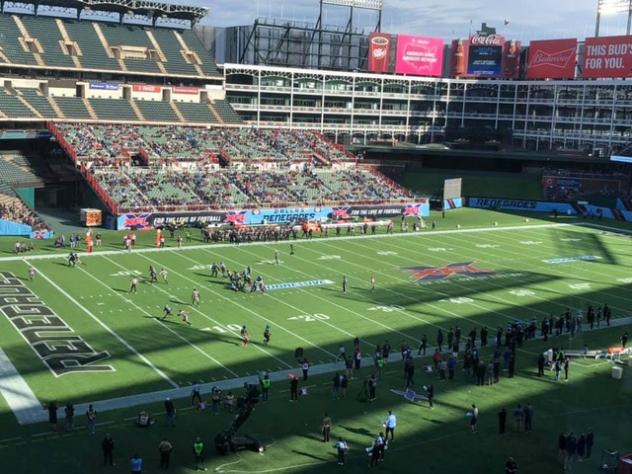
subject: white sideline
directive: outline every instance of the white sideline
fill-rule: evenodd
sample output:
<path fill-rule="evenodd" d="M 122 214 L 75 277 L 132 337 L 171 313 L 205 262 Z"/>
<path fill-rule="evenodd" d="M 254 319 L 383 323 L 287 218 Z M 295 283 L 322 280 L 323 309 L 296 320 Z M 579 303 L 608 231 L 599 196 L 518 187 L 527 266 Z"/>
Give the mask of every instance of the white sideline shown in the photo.
<path fill-rule="evenodd" d="M 44 410 L 41 404 L 22 376 L 21 376 L 4 351 L 0 348 L 0 393 L 15 416 L 20 425 L 35 423 L 41 421 Z"/>
<path fill-rule="evenodd" d="M 92 402 L 97 411 L 102 412 L 164 402 L 166 398 L 179 399 L 190 397 L 192 392 L 192 387 L 188 386 L 127 396 Z M 245 383 L 258 384 L 258 375 L 248 376 L 201 384 L 201 394 L 209 394 L 213 387 L 217 387 L 224 391 L 241 389 Z M 309 376 L 338 372 L 344 372 L 344 366 L 342 362 L 330 362 L 332 363 L 317 364 L 310 367 Z M 594 327 L 592 331 L 587 324 L 582 324 L 582 332 L 598 331 L 627 325 L 632 323 L 632 317 L 624 317 L 611 320 L 611 326 Z M 289 369 L 268 373 L 272 382 L 287 383 L 289 374 L 293 373 L 301 376 L 301 369 L 297 367 L 296 369 Z M 41 409 L 31 417 L 28 424 L 47 421 L 47 413 Z M 401 353 L 396 350 L 390 354 L 389 363 L 402 361 Z M 361 367 L 370 367 L 374 366 L 373 356 L 362 358 Z M 88 407 L 89 403 L 83 403 L 75 406 L 75 413 L 84 413 Z M 428 346 L 426 357 L 430 357 L 434 353 L 435 347 Z M 414 358 L 418 358 L 417 348 L 411 347 Z M 490 341 L 494 342 L 494 337 L 489 336 Z M 59 417 L 64 416 L 60 408 Z M 536 340 L 543 339 L 539 335 Z"/>
<path fill-rule="evenodd" d="M 486 228 L 481 227 L 449 230 L 428 230 L 416 233 L 412 232 L 389 234 L 338 236 L 327 238 L 304 239 L 271 241 L 254 242 L 237 244 L 227 243 L 216 243 L 192 245 L 177 247 L 155 248 L 143 248 L 132 250 L 131 254 L 138 253 L 147 253 L 171 251 L 183 251 L 210 248 L 237 248 L 241 245 L 253 246 L 260 245 L 289 244 L 301 244 L 319 242 L 329 242 L 354 239 L 369 239 L 411 237 L 420 237 L 436 235 L 460 233 L 470 233 L 550 228 L 576 225 L 572 223 L 550 223 L 548 224 L 518 225 L 509 225 Z M 57 254 L 0 257 L 0 262 L 4 261 L 66 259 L 67 254 L 55 253 Z M 77 253 L 81 257 L 88 257 L 118 255 L 128 253 L 124 248 L 119 250 L 112 250 L 96 251 L 92 253 L 82 252 Z"/>

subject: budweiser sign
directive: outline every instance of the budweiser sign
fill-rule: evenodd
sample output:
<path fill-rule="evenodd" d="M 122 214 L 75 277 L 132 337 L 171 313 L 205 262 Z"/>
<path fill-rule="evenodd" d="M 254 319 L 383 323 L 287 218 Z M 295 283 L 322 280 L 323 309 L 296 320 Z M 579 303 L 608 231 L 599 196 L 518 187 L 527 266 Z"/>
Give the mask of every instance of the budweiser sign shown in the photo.
<path fill-rule="evenodd" d="M 470 37 L 470 45 L 475 46 L 502 46 L 504 42 L 504 36 L 494 34 L 490 35 L 482 35 L 477 33 Z"/>
<path fill-rule="evenodd" d="M 566 68 L 570 61 L 575 59 L 576 52 L 576 48 L 570 48 L 565 50 L 551 53 L 540 50 L 536 51 L 530 64 L 531 67 L 538 67 L 546 65 L 557 68 Z"/>
<path fill-rule="evenodd" d="M 577 39 L 568 39 L 537 41 L 532 41 L 530 45 L 527 66 L 527 79 L 569 79 L 574 77 L 575 73 L 577 44 Z"/>

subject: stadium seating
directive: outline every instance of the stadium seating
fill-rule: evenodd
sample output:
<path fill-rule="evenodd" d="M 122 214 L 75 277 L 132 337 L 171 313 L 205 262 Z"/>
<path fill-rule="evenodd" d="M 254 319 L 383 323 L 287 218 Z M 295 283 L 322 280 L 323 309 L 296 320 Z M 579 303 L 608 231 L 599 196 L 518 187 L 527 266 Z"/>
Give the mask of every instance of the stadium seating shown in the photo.
<path fill-rule="evenodd" d="M 40 178 L 36 174 L 27 159 L 18 152 L 4 152 L 0 154 L 0 219 L 12 221 L 16 223 L 30 225 L 35 230 L 49 230 L 41 219 L 24 204 L 14 191 L 15 187 L 27 187 L 35 185 L 41 182 Z"/>
<path fill-rule="evenodd" d="M 3 87 L 0 87 L 0 112 L 10 118 L 31 118 L 36 116 L 31 110 L 14 95 L 9 93 L 9 91 Z"/>
<path fill-rule="evenodd" d="M 75 66 L 70 56 L 65 54 L 60 46 L 60 42 L 63 38 L 59 29 L 55 22 L 46 18 L 27 16 L 21 17 L 22 22 L 32 36 L 37 38 L 43 49 L 42 57 L 47 66 L 53 66 L 73 68 Z"/>
<path fill-rule="evenodd" d="M 55 101 L 61 110 L 64 114 L 66 118 L 79 119 L 90 119 L 91 117 L 83 102 L 80 98 L 74 97 L 55 97 Z"/>
<path fill-rule="evenodd" d="M 197 71 L 192 64 L 187 62 L 181 52 L 182 48 L 176 37 L 174 30 L 157 28 L 158 29 L 153 30 L 153 34 L 159 45 L 167 60 L 165 66 L 168 72 L 172 74 L 197 75 Z M 218 73 L 215 71 L 214 75 Z"/>
<path fill-rule="evenodd" d="M 221 75 L 211 57 L 193 31 L 188 30 L 184 31 L 102 22 L 82 21 L 25 15 L 0 14 L 0 31 L 2 35 L 2 45 L 0 52 L 13 64 L 74 68 L 141 72 L 150 74 L 163 73 L 178 75 L 204 75 L 220 77 Z M 78 51 L 63 51 L 62 46 L 65 39 L 77 43 Z M 28 34 L 35 41 L 30 45 L 19 39 L 24 36 L 17 23 L 21 23 Z M 181 53 L 186 50 L 194 53 L 198 68 Z M 121 48 L 125 57 L 120 60 L 116 59 L 114 48 Z M 69 53 L 75 52 L 76 61 Z M 139 48 L 132 52 L 129 48 Z M 67 38 L 61 33 L 65 30 Z M 155 45 L 152 40 L 151 35 L 155 38 Z M 155 53 L 149 54 L 150 49 Z M 130 53 L 136 57 L 129 57 Z"/>
<path fill-rule="evenodd" d="M 216 100 L 213 102 L 213 106 L 216 111 L 221 117 L 224 123 L 233 124 L 237 124 L 242 123 L 242 121 L 238 114 L 234 110 L 230 105 L 227 100 Z"/>
<path fill-rule="evenodd" d="M 199 39 L 192 30 L 185 30 L 180 33 L 182 38 L 185 43 L 192 51 L 196 53 L 202 62 L 200 67 L 205 74 L 209 76 L 221 76 L 221 75 L 214 62 L 210 58 L 208 53 Z"/>
<path fill-rule="evenodd" d="M 120 120 L 137 121 L 138 118 L 128 101 L 117 99 L 100 99 L 94 98 L 89 100 L 90 104 L 96 113 L 99 119 L 104 120 Z"/>
<path fill-rule="evenodd" d="M 38 89 L 25 88 L 23 89 L 16 89 L 19 94 L 44 117 L 49 118 L 56 117 L 56 114 L 52 107 L 46 98 L 42 94 Z"/>
<path fill-rule="evenodd" d="M 193 123 L 217 123 L 217 120 L 206 104 L 196 103 L 180 102 L 176 105 L 187 121 Z"/>
<path fill-rule="evenodd" d="M 173 110 L 167 102 L 161 101 L 150 101 L 140 100 L 135 102 L 145 119 L 150 121 L 173 122 L 178 122 L 178 118 Z"/>
<path fill-rule="evenodd" d="M 120 70 L 120 66 L 116 60 L 108 56 L 100 41 L 95 29 L 91 22 L 64 20 L 64 24 L 70 38 L 77 42 L 82 53 L 80 60 L 82 67 L 90 69 Z"/>
<path fill-rule="evenodd" d="M 119 206 L 119 211 L 149 209 L 173 209 L 236 208 L 256 206 L 321 205 L 328 203 L 354 203 L 399 202 L 413 198 L 411 194 L 393 185 L 380 174 L 355 166 L 342 151 L 332 145 L 315 132 L 240 128 L 198 128 L 182 126 L 163 127 L 100 125 L 60 123 L 54 126 L 72 149 L 79 163 L 92 173 L 100 185 Z M 130 159 L 142 151 L 146 160 L 141 167 Z M 217 169 L 218 154 L 229 162 L 224 165 L 241 164 Z M 276 162 L 279 168 L 265 169 L 270 162 Z M 330 164 L 344 165 L 333 169 Z M 321 160 L 313 160 L 316 152 Z"/>
<path fill-rule="evenodd" d="M 8 58 L 11 63 L 18 64 L 35 65 L 37 63 L 33 54 L 29 51 L 25 51 L 19 41 L 19 39 L 22 35 L 13 17 L 14 16 L 4 15 L 0 14 L 0 31 L 2 35 L 2 52 Z"/>

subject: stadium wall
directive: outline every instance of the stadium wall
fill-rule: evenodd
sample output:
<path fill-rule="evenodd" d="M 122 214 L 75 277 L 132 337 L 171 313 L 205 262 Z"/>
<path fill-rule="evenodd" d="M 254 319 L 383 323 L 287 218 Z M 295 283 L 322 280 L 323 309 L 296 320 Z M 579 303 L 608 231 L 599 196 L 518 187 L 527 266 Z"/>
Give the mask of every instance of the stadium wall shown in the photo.
<path fill-rule="evenodd" d="M 11 236 L 31 238 L 42 239 L 48 239 L 54 237 L 54 232 L 50 231 L 34 231 L 31 226 L 6 220 L 0 219 L 0 236 Z"/>

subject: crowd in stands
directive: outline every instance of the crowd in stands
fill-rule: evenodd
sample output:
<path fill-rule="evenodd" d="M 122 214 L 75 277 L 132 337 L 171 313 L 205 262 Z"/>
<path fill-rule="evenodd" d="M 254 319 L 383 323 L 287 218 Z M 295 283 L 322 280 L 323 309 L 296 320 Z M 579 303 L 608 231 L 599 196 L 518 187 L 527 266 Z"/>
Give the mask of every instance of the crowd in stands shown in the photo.
<path fill-rule="evenodd" d="M 312 131 L 273 130 L 249 128 L 201 128 L 181 126 L 162 127 L 78 124 L 59 123 L 56 127 L 76 152 L 78 159 L 91 166 L 119 166 L 144 149 L 151 163 L 163 164 L 167 162 L 187 160 L 194 161 L 199 164 L 200 160 L 209 160 L 221 152 L 232 161 L 248 161 L 257 160 L 287 162 L 298 162 L 309 161 L 316 158 L 328 164 L 343 161 L 349 161 L 349 157 L 342 151 L 332 146 L 318 134 Z"/>
<path fill-rule="evenodd" d="M 170 169 L 138 167 L 127 167 L 118 169 L 101 169 L 93 172 L 97 181 L 123 210 L 150 208 L 162 209 L 189 208 L 213 208 L 218 209 L 292 205 L 317 206 L 341 203 L 370 203 L 401 202 L 412 197 L 406 192 L 393 186 L 384 178 L 369 171 L 353 168 L 334 170 L 316 170 L 309 167 L 293 171 L 275 170 L 257 171 L 229 169 L 214 170 L 204 169 Z"/>
<path fill-rule="evenodd" d="M 24 204 L 17 198 L 8 202 L 0 203 L 0 219 L 6 220 L 20 224 L 24 224 L 32 227 L 34 231 L 44 231 L 49 230 L 42 220 L 35 214 Z"/>
<path fill-rule="evenodd" d="M 61 123 L 56 126 L 78 162 L 88 170 L 103 189 L 119 205 L 119 211 L 150 209 L 170 210 L 183 209 L 197 210 L 207 208 L 221 209 L 269 206 L 274 207 L 291 205 L 364 204 L 402 202 L 413 197 L 410 193 L 395 185 L 381 174 L 357 166 L 343 149 L 338 149 L 317 132 L 250 128 L 215 128 L 124 126 Z M 219 167 L 217 156 L 222 156 L 224 168 Z"/>

